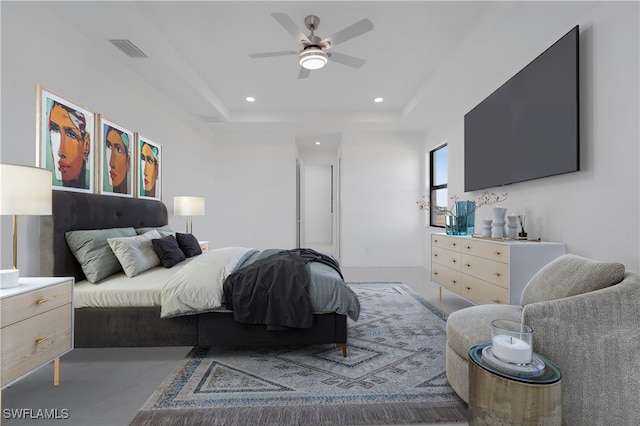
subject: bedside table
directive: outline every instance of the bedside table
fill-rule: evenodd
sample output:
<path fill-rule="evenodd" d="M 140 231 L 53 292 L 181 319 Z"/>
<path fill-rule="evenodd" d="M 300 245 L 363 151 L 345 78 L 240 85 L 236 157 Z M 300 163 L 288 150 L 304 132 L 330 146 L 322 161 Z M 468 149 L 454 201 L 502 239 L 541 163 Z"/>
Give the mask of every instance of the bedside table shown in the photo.
<path fill-rule="evenodd" d="M 73 297 L 74 277 L 40 277 L 38 278 L 20 278 L 18 286 L 0 290 L 0 390 L 8 386 L 42 366 L 54 361 L 54 386 L 59 385 L 59 357 L 73 349 Z"/>
<path fill-rule="evenodd" d="M 202 251 L 204 252 L 208 251 L 209 247 L 209 241 L 199 241 L 199 244 Z"/>
<path fill-rule="evenodd" d="M 549 426 L 562 424 L 562 376 L 558 367 L 540 354 L 535 354 L 544 364 L 544 370 L 541 375 L 529 377 L 518 377 L 499 370 L 485 362 L 482 357 L 482 351 L 488 344 L 473 345 L 469 350 L 469 379 L 468 422 L 469 426 L 492 425 L 518 425 L 522 426 L 545 425 Z"/>

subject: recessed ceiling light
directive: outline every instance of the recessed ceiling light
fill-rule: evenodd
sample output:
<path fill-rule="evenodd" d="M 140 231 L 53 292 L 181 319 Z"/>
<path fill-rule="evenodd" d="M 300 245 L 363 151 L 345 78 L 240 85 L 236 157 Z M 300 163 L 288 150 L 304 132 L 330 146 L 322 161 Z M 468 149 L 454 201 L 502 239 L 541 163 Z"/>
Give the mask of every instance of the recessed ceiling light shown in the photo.
<path fill-rule="evenodd" d="M 322 143 L 320 141 L 316 141 L 315 143 L 316 145 L 320 145 Z"/>
<path fill-rule="evenodd" d="M 254 102 L 256 99 L 254 97 L 248 96 L 244 99 L 248 102 Z"/>
<path fill-rule="evenodd" d="M 376 97 L 375 99 L 374 97 L 374 102 L 379 103 L 383 102 L 384 98 L 380 97 Z"/>

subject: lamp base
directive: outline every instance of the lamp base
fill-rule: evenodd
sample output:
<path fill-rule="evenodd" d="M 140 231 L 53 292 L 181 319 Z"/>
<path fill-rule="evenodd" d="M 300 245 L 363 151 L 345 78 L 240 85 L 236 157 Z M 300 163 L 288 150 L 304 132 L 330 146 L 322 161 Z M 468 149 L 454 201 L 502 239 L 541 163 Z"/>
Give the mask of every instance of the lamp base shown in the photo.
<path fill-rule="evenodd" d="M 0 270 L 0 289 L 12 288 L 18 286 L 19 282 L 19 269 L 7 269 L 5 270 Z"/>

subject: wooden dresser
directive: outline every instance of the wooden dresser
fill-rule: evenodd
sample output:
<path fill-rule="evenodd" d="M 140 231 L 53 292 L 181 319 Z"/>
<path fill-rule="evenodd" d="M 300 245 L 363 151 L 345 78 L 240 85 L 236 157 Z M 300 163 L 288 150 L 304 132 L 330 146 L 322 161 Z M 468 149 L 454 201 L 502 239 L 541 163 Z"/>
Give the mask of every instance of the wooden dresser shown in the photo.
<path fill-rule="evenodd" d="M 469 236 L 455 236 L 443 234 L 431 234 L 431 281 L 477 304 L 499 303 L 519 305 L 523 289 L 531 277 L 550 261 L 566 253 L 565 245 L 561 243 L 507 240 L 501 241 L 482 239 Z"/>
<path fill-rule="evenodd" d="M 40 278 L 21 278 L 17 287 L 0 290 L 0 349 L 1 353 L 0 368 L 0 389 L 4 388 L 40 367 L 54 361 L 54 386 L 59 383 L 59 357 L 73 349 L 73 295 L 74 279 L 69 277 L 57 278 Z"/>

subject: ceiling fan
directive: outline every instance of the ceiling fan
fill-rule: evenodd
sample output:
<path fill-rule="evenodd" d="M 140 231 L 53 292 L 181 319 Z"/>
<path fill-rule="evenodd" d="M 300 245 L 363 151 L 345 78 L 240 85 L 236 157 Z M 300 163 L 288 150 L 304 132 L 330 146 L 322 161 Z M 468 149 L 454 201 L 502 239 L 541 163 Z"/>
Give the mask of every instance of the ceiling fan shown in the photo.
<path fill-rule="evenodd" d="M 321 20 L 315 15 L 308 15 L 304 21 L 306 27 L 310 32 L 309 36 L 305 35 L 302 31 L 287 14 L 275 12 L 270 15 L 279 23 L 303 46 L 301 50 L 293 51 L 283 51 L 248 54 L 253 59 L 295 54 L 299 56 L 299 62 L 301 67 L 298 78 L 305 78 L 309 76 L 311 71 L 322 68 L 330 59 L 335 62 L 355 68 L 361 67 L 367 60 L 329 50 L 333 47 L 374 29 L 373 24 L 369 19 L 363 19 L 326 38 L 322 39 L 314 34 Z"/>

